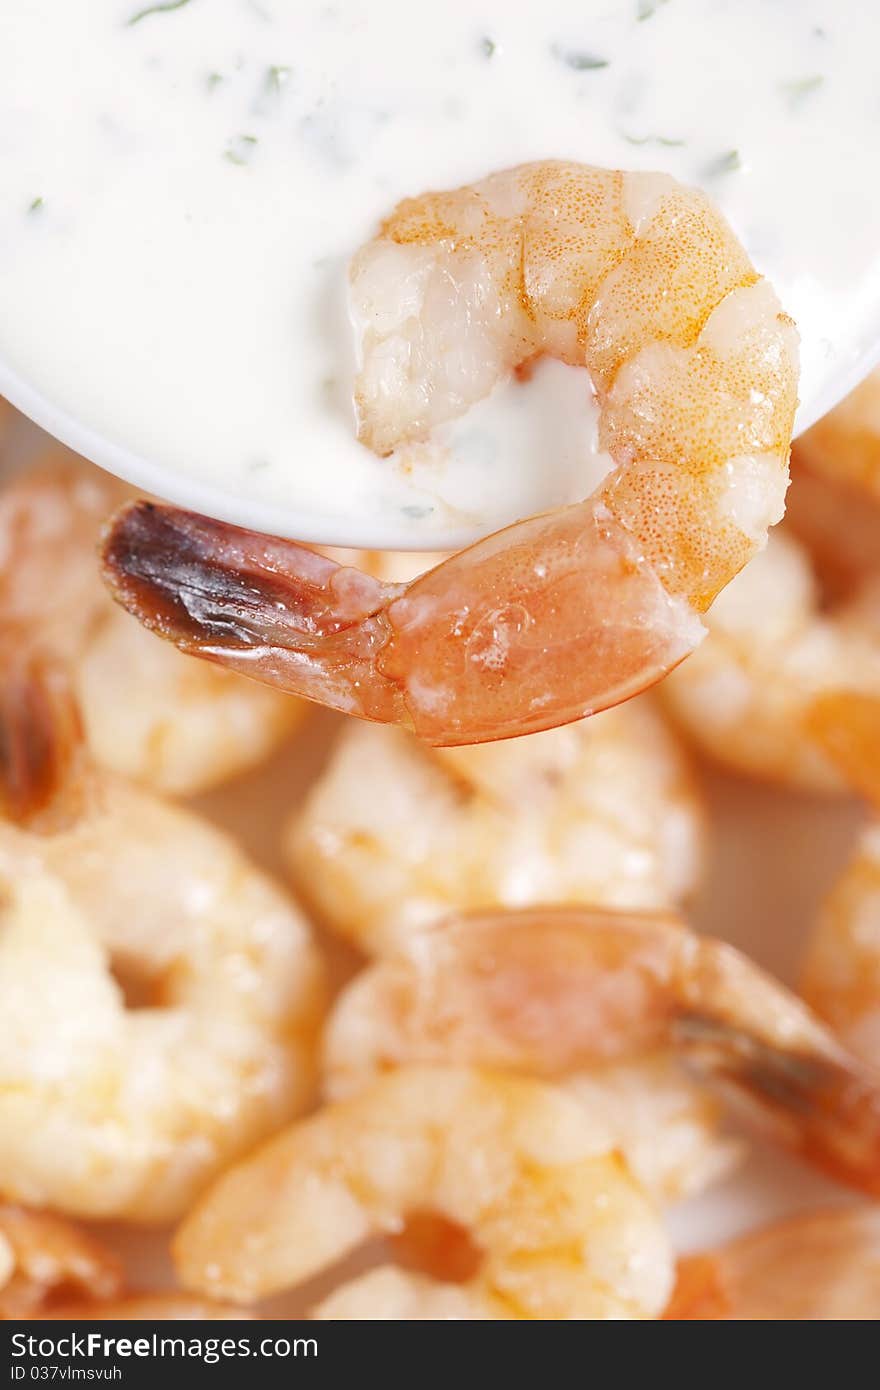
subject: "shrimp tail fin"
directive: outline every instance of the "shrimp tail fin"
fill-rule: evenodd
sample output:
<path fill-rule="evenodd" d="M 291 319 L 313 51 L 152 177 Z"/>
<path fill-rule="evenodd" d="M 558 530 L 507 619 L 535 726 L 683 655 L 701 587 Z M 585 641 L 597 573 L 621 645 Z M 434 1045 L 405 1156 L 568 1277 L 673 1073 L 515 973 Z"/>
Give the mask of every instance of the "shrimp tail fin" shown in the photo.
<path fill-rule="evenodd" d="M 49 664 L 33 656 L 8 665 L 0 685 L 0 811 L 7 820 L 41 833 L 51 833 L 74 820 L 81 809 L 88 762 L 80 718 L 65 675 Z"/>
<path fill-rule="evenodd" d="M 709 1075 L 744 1099 L 749 1108 L 759 1110 L 786 1145 L 836 1179 L 875 1195 L 880 1194 L 880 1075 L 836 1043 L 832 1036 L 788 1051 L 722 1020 L 705 1017 L 679 1018 L 676 1027 L 682 1057 L 700 1074 Z"/>
<path fill-rule="evenodd" d="M 730 1301 L 724 1288 L 720 1263 L 714 1256 L 698 1254 L 684 1257 L 678 1261 L 675 1286 L 663 1316 L 663 1320 L 726 1320 L 731 1310 Z"/>
<path fill-rule="evenodd" d="M 383 610 L 401 591 L 401 586 L 384 584 L 360 572 L 342 566 L 297 543 L 262 535 L 172 507 L 139 501 L 122 508 L 107 524 L 101 542 L 102 576 L 116 600 L 146 626 L 181 649 L 288 692 L 367 719 L 407 723 L 406 712 L 395 686 L 381 675 L 375 662 L 390 637 Z"/>

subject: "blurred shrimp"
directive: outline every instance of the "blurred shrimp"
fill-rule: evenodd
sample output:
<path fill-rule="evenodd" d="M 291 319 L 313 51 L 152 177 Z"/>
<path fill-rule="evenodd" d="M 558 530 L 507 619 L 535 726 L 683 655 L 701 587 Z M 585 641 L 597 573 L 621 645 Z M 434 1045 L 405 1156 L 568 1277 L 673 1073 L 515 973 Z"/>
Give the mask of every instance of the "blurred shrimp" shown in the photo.
<path fill-rule="evenodd" d="M 298 886 L 332 926 L 365 952 L 382 954 L 411 947 L 422 928 L 455 912 L 545 902 L 652 908 L 672 907 L 695 890 L 703 862 L 703 811 L 688 763 L 653 705 L 644 698 L 577 724 L 501 743 L 433 751 L 402 731 L 352 724 L 343 730 L 325 771 L 291 821 L 286 843 Z M 579 1073 L 576 1087 L 583 1103 L 606 1118 L 609 1131 L 646 1187 L 669 1201 L 700 1190 L 729 1170 L 742 1148 L 719 1133 L 719 1104 L 668 1055 L 660 1052 Z"/>
<path fill-rule="evenodd" d="M 493 174 L 476 185 L 402 201 L 351 264 L 351 301 L 361 345 L 355 392 L 359 437 L 366 446 L 405 465 L 407 452 L 489 393 L 501 379 L 543 353 L 587 369 L 600 409 L 599 443 L 616 467 L 587 500 L 512 525 L 440 564 L 407 586 L 383 583 L 298 546 L 167 507 L 140 503 L 123 510 L 105 535 L 104 577 L 120 603 L 180 648 L 363 719 L 404 725 L 432 744 L 455 745 L 515 736 L 567 723 L 628 698 L 661 678 L 697 646 L 704 632 L 700 614 L 766 540 L 767 529 L 783 515 L 797 377 L 797 335 L 777 299 L 706 196 L 661 174 L 619 172 L 548 160 Z"/>
<path fill-rule="evenodd" d="M 872 497 L 880 503 L 880 368 L 871 373 L 832 410 L 800 437 L 797 444 L 797 460 L 831 481 Z"/>
<path fill-rule="evenodd" d="M 400 948 L 423 926 L 456 911 L 544 902 L 655 908 L 677 905 L 695 889 L 703 864 L 703 809 L 690 766 L 657 711 L 644 699 L 571 726 L 497 744 L 432 751 L 402 731 L 351 724 L 343 729 L 324 772 L 290 822 L 284 839 L 298 886 L 334 928 L 370 955 Z"/>
<path fill-rule="evenodd" d="M 2 1203 L 0 1207 L 0 1320 L 146 1320 L 169 1319 L 208 1320 L 253 1317 L 248 1311 L 177 1293 L 136 1294 L 123 1291 L 123 1268 L 118 1258 L 91 1236 L 59 1216 Z"/>
<path fill-rule="evenodd" d="M 570 908 L 535 908 L 517 913 L 473 915 L 422 932 L 408 953 L 373 964 L 341 994 L 324 1034 L 324 1062 L 333 1094 L 350 1094 L 390 1067 L 412 1064 L 469 1064 L 558 1080 L 580 1069 L 671 1050 L 699 1076 L 737 1094 L 771 1123 L 779 1139 L 841 1180 L 880 1194 L 880 1075 L 858 1061 L 795 996 L 726 943 L 693 934 L 672 918 Z"/>
<path fill-rule="evenodd" d="M 853 857 L 827 899 L 807 952 L 801 980 L 801 993 L 853 1051 L 880 1068 L 880 824 L 874 823 L 863 831 Z"/>
<path fill-rule="evenodd" d="M 128 495 L 124 486 L 107 476 L 65 454 L 46 467 L 20 475 L 0 491 L 0 640 L 20 648 L 31 646 L 67 664 L 93 754 L 103 766 L 169 793 L 192 793 L 223 780 L 266 757 L 296 723 L 305 706 L 236 676 L 188 659 L 170 647 L 155 642 L 110 601 L 99 575 L 96 547 L 101 521 Z"/>
<path fill-rule="evenodd" d="M 176 1218 L 220 1168 L 301 1109 L 310 1095 L 323 1001 L 322 970 L 306 923 L 283 894 L 222 832 L 89 764 L 62 683 L 39 671 L 25 672 L 16 680 L 6 671 L 0 702 L 1 783 L 8 820 L 0 822 L 0 1191 L 16 1200 L 80 1215 L 154 1221 Z"/>
<path fill-rule="evenodd" d="M 723 764 L 758 777 L 824 792 L 854 789 L 880 803 L 880 580 L 864 583 L 859 591 L 828 610 L 822 608 L 819 584 L 808 553 L 793 536 L 776 531 L 766 549 L 719 596 L 708 615 L 709 637 L 699 650 L 666 680 L 661 689 L 662 700 L 679 725 L 701 748 Z"/>
<path fill-rule="evenodd" d="M 604 1150 L 584 1112 L 565 1094 L 540 1083 L 464 1070 L 415 1068 L 388 1075 L 353 1099 L 328 1107 L 283 1133 L 221 1177 L 180 1227 L 173 1246 L 181 1283 L 199 1292 L 248 1302 L 303 1283 L 375 1237 L 405 1235 L 408 1217 L 425 1231 L 431 1215 L 448 1229 L 438 1247 L 469 1247 L 470 1259 L 459 1258 L 457 1283 L 386 1267 L 339 1290 L 315 1312 L 315 1317 L 514 1319 L 558 1320 L 655 1318 L 665 1306 L 673 1278 L 669 1242 L 651 1206 L 615 1155 Z M 415 1242 L 437 1256 L 437 1241 Z"/>
<path fill-rule="evenodd" d="M 0 1203 L 0 1320 L 31 1318 L 46 1312 L 52 1317 L 59 1300 L 95 1302 L 114 1299 L 120 1294 L 123 1278 L 121 1264 L 115 1256 L 69 1222 L 53 1215 L 32 1211 L 7 1203 Z"/>
<path fill-rule="evenodd" d="M 687 1257 L 680 1262 L 676 1288 L 664 1318 L 671 1320 L 876 1320 L 880 1317 L 880 1211 L 875 1206 L 802 1214 L 736 1239 L 715 1253 Z"/>

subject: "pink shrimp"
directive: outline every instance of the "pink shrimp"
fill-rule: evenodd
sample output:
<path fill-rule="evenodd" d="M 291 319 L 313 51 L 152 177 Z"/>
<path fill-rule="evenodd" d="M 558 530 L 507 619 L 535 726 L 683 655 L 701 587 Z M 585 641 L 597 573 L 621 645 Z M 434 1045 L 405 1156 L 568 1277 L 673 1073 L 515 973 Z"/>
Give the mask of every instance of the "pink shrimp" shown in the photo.
<path fill-rule="evenodd" d="M 704 630 L 699 614 L 759 548 L 782 515 L 796 390 L 796 333 L 768 284 L 759 277 L 729 228 L 704 195 L 661 175 L 617 172 L 550 160 L 498 173 L 473 186 L 404 201 L 354 259 L 351 276 L 354 317 L 362 329 L 360 371 L 354 387 L 361 440 L 381 455 L 404 449 L 488 394 L 502 377 L 541 353 L 587 368 L 600 406 L 600 445 L 618 465 L 594 494 L 577 504 L 517 523 L 446 560 L 408 585 L 385 584 L 300 547 L 167 507 L 136 504 L 122 511 L 104 538 L 104 578 L 121 604 L 180 648 L 361 718 L 406 725 L 430 743 L 453 745 L 513 736 L 563 724 L 621 701 L 660 679 L 700 643 Z"/>

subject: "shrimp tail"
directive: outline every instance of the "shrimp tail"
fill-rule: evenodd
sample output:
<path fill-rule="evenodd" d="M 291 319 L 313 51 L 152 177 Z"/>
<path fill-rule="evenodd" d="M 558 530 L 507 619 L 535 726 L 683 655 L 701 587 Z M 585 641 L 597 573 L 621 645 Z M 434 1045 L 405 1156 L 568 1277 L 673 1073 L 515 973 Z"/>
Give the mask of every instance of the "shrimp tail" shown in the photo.
<path fill-rule="evenodd" d="M 295 543 L 263 536 L 171 508 L 140 502 L 118 512 L 105 533 L 102 550 L 104 579 L 117 600 L 149 627 L 189 651 L 275 686 L 368 720 L 403 724 L 432 744 L 455 745 L 511 737 L 570 722 L 628 698 L 658 680 L 700 643 L 705 629 L 685 598 L 669 594 L 631 535 L 601 504 L 591 501 L 517 523 L 455 555 L 406 586 L 387 584 L 333 562 Z"/>
<path fill-rule="evenodd" d="M 41 833 L 51 833 L 75 819 L 81 807 L 86 760 L 83 730 L 66 678 L 55 668 L 34 656 L 9 664 L 0 686 L 0 810 L 7 820 Z"/>
<path fill-rule="evenodd" d="M 753 1031 L 739 1028 L 724 1019 L 683 1015 L 675 1021 L 675 1038 L 681 1056 L 698 1072 L 733 1090 L 748 1106 L 761 1112 L 787 1146 L 836 1179 L 875 1195 L 880 1194 L 880 1076 L 837 1044 L 831 1036 L 787 1049 L 776 1039 L 762 1038 Z"/>
<path fill-rule="evenodd" d="M 391 635 L 382 610 L 402 590 L 336 563 L 296 543 L 264 536 L 178 509 L 140 501 L 125 506 L 107 523 L 101 543 L 102 575 L 115 599 L 146 626 L 181 649 L 286 691 L 366 719 L 407 723 L 406 711 L 395 688 L 377 671 L 376 658 Z"/>

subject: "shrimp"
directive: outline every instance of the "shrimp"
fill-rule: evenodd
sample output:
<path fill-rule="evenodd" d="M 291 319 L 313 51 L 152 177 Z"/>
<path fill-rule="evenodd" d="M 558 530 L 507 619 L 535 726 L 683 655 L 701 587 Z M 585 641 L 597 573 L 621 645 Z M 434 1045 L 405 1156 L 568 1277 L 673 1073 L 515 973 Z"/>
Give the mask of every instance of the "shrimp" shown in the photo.
<path fill-rule="evenodd" d="M 660 694 L 666 709 L 704 751 L 729 767 L 763 778 L 818 791 L 857 790 L 875 801 L 880 800 L 880 581 L 874 579 L 827 611 L 820 606 L 821 594 L 809 555 L 793 536 L 775 531 L 767 548 L 721 593 L 708 616 L 709 638 L 696 653 L 664 682 Z"/>
<path fill-rule="evenodd" d="M 880 502 L 880 368 L 870 374 L 836 407 L 800 437 L 797 447 L 798 462 L 835 482 Z"/>
<path fill-rule="evenodd" d="M 312 1087 L 317 1034 L 323 1007 L 322 969 L 306 923 L 283 894 L 226 837 L 199 819 L 91 766 L 86 756 L 57 757 L 56 744 L 76 733 L 63 691 L 38 672 L 12 686 L 8 674 L 0 707 L 1 779 L 16 820 L 0 824 L 0 1191 L 15 1200 L 89 1217 L 160 1221 L 177 1217 L 218 1170 L 304 1107 Z"/>
<path fill-rule="evenodd" d="M 675 1292 L 664 1317 L 671 1320 L 877 1320 L 880 1316 L 880 1211 L 874 1206 L 806 1213 L 736 1239 L 716 1253 L 685 1258 L 680 1264 Z"/>
<path fill-rule="evenodd" d="M 342 993 L 325 1032 L 324 1061 L 331 1092 L 351 1094 L 377 1073 L 403 1064 L 469 1064 L 557 1080 L 585 1067 L 641 1057 L 662 1048 L 673 1050 L 698 1075 L 734 1091 L 772 1122 L 782 1141 L 843 1181 L 880 1194 L 880 1075 L 855 1059 L 797 998 L 726 943 L 693 934 L 672 918 L 568 908 L 532 909 L 516 913 L 474 915 L 423 932 L 409 953 L 377 962 Z"/>
<path fill-rule="evenodd" d="M 101 522 L 128 494 L 121 484 L 63 454 L 41 469 L 22 475 L 0 491 L 0 634 L 9 646 L 38 648 L 67 664 L 93 754 L 104 767 L 173 794 L 199 791 L 261 760 L 293 729 L 305 706 L 233 675 L 189 660 L 170 647 L 154 642 L 112 602 L 100 580 L 95 547 Z"/>
<path fill-rule="evenodd" d="M 328 767 L 292 821 L 285 839 L 298 887 L 336 929 L 369 955 L 413 948 L 420 929 L 457 911 L 550 902 L 655 908 L 677 905 L 696 887 L 703 861 L 703 810 L 687 762 L 653 706 L 643 698 L 580 723 L 502 743 L 432 751 L 404 731 L 352 723 L 342 732 Z M 584 1104 L 607 1117 L 609 1127 L 643 1185 L 670 1201 L 702 1189 L 730 1168 L 742 1149 L 718 1134 L 719 1106 L 669 1055 L 658 1053 L 580 1073 L 576 1090 Z"/>
<path fill-rule="evenodd" d="M 560 1091 L 537 1082 L 460 1069 L 411 1069 L 383 1077 L 357 1097 L 326 1108 L 282 1133 L 218 1180 L 180 1227 L 173 1243 L 180 1282 L 195 1291 L 248 1302 L 302 1283 L 373 1238 L 405 1233 L 408 1217 L 421 1232 L 414 1244 L 431 1255 L 458 1246 L 457 1279 L 430 1283 L 387 1268 L 331 1296 L 345 1301 L 317 1309 L 316 1316 L 398 1317 L 402 1302 L 433 1317 L 558 1320 L 656 1317 L 668 1299 L 672 1273 L 669 1241 L 654 1211 L 617 1156 L 604 1150 L 584 1112 Z M 431 1216 L 445 1229 L 441 1240 L 425 1239 Z M 394 1293 L 387 1303 L 375 1295 L 383 1286 Z"/>
<path fill-rule="evenodd" d="M 59 1217 L 3 1203 L 0 1207 L 0 1320 L 31 1318 L 52 1307 L 58 1298 L 102 1301 L 116 1298 L 120 1293 L 123 1276 L 120 1261 L 96 1241 Z"/>
<path fill-rule="evenodd" d="M 754 270 L 726 223 L 703 194 L 662 175 L 617 172 L 548 160 L 497 173 L 472 186 L 403 201 L 351 263 L 351 306 L 362 337 L 355 396 L 360 440 L 377 453 L 405 459 L 407 449 L 487 395 L 504 376 L 542 353 L 587 369 L 600 409 L 600 444 L 617 467 L 587 500 L 513 525 L 457 554 L 404 587 L 379 581 L 297 546 L 169 508 L 138 503 L 123 511 L 105 533 L 104 575 L 115 597 L 149 627 L 191 652 L 363 719 L 406 725 L 431 744 L 457 745 L 524 734 L 564 724 L 621 701 L 657 681 L 697 646 L 705 631 L 700 617 L 714 597 L 765 542 L 768 527 L 782 517 L 796 390 L 796 332 L 769 285 Z"/>
<path fill-rule="evenodd" d="M 179 1293 L 137 1294 L 124 1292 L 122 1266 L 118 1258 L 91 1236 L 59 1217 L 4 1203 L 0 1204 L 0 1320 L 28 1320 L 207 1319 L 252 1318 L 250 1312 L 230 1306 L 194 1299 Z"/>
<path fill-rule="evenodd" d="M 343 729 L 326 768 L 285 831 L 286 852 L 298 887 L 331 925 L 369 955 L 401 949 L 422 926 L 460 910 L 554 902 L 658 909 L 676 905 L 695 890 L 704 859 L 703 808 L 689 764 L 656 710 L 643 699 L 579 723 L 501 744 L 432 751 L 403 731 L 352 723 Z"/>
<path fill-rule="evenodd" d="M 880 1067 L 880 824 L 874 822 L 863 831 L 852 860 L 829 895 L 806 955 L 801 982 L 801 992 L 818 1014 L 822 1016 L 851 1049 L 872 1064 Z"/>

